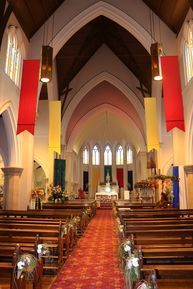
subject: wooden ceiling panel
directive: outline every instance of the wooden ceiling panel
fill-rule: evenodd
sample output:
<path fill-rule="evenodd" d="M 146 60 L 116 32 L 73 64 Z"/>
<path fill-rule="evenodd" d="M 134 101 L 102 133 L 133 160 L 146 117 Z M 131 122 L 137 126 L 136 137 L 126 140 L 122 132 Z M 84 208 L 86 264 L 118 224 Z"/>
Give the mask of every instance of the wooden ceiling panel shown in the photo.
<path fill-rule="evenodd" d="M 174 33 L 178 34 L 181 28 L 186 15 L 190 7 L 190 5 L 189 0 L 161 0 L 157 1 L 153 0 L 143 0 L 144 3 L 164 22 L 168 25 L 168 26 Z"/>
<path fill-rule="evenodd" d="M 147 90 L 151 94 L 151 67 L 150 56 L 143 46 L 127 31 L 114 22 L 102 16 L 100 16 L 86 25 L 75 34 L 63 47 L 59 52 L 56 58 L 58 79 L 59 95 L 61 96 L 69 85 L 69 84 L 74 77 L 103 43 L 107 45 L 114 53 L 139 80 L 139 81 Z"/>
<path fill-rule="evenodd" d="M 18 20 L 27 37 L 28 37 L 29 40 L 38 30 L 44 23 L 55 11 L 65 0 L 8 0 L 9 4 L 11 5 L 12 9 Z"/>

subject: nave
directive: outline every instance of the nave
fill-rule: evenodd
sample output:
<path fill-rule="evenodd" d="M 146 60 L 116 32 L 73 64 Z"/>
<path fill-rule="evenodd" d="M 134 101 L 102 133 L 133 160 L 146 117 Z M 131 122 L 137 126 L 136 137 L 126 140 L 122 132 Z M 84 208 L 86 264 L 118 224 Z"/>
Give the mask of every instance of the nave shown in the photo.
<path fill-rule="evenodd" d="M 118 257 L 118 252 L 119 242 L 120 242 L 116 233 L 114 216 L 111 210 L 97 210 L 96 216 L 90 222 L 84 234 L 78 242 L 77 246 L 73 251 L 50 287 L 49 278 L 50 277 L 43 277 L 43 289 L 118 289 L 126 289 L 126 287 L 123 274 L 120 269 Z M 193 283 L 192 279 L 177 279 L 157 279 L 157 284 L 159 289 L 189 289 L 193 288 Z M 50 280 L 54 280 L 51 276 Z"/>
<path fill-rule="evenodd" d="M 61 288 L 68 289 L 126 289 L 123 275 L 119 267 L 118 258 L 118 239 L 115 230 L 115 224 L 111 210 L 98 210 L 96 216 L 91 221 L 82 237 L 79 241 L 76 248 L 73 251 L 66 262 L 50 288 L 51 289 L 57 289 Z"/>
<path fill-rule="evenodd" d="M 78 241 L 60 270 L 58 272 L 57 276 L 45 274 L 42 277 L 41 288 L 44 289 L 126 289 L 125 284 L 124 277 L 119 265 L 118 250 L 120 242 L 116 231 L 115 218 L 111 209 L 98 209 L 95 216 L 92 218 L 82 236 Z M 175 274 L 170 279 L 162 278 L 164 279 L 157 278 L 158 289 L 172 289 L 176 288 L 181 289 L 189 289 L 193 288 L 193 281 L 191 272 L 190 271 L 186 279 L 181 278 Z M 16 227 L 16 219 L 19 223 L 20 229 L 25 226 L 28 226 L 29 216 L 32 212 L 29 211 L 24 214 L 29 215 L 27 219 L 19 219 L 19 212 L 16 211 L 17 217 L 14 221 Z M 0 289 L 6 289 L 10 288 L 8 279 L 6 280 L 4 275 L 0 280 Z M 4 217 L 1 224 L 9 222 L 9 226 L 10 228 L 12 218 L 7 219 L 8 217 L 8 212 L 4 211 Z M 29 232 L 27 237 L 23 234 L 27 234 L 27 230 L 22 232 L 22 242 L 20 233 L 20 238 L 21 246 L 24 246 L 24 240 L 29 237 Z M 165 215 L 181 213 L 174 209 L 165 209 Z M 153 214 L 153 210 L 157 214 L 159 213 L 158 209 L 141 209 L 144 215 L 145 210 L 149 213 Z M 40 213 L 45 215 L 49 210 L 33 211 L 38 216 Z M 53 220 L 47 221 L 44 216 L 43 221 L 45 225 L 43 227 L 50 226 L 47 222 L 53 222 Z M 128 218 L 131 213 L 139 214 L 139 210 L 132 211 L 128 214 Z M 37 218 L 36 222 L 40 223 L 41 227 L 41 218 Z M 46 233 L 45 228 L 42 227 L 41 231 L 45 233 Z M 33 232 L 35 231 L 35 222 L 31 225 L 34 227 Z M 2 226 L 1 232 L 6 231 Z M 13 244 L 13 240 L 11 240 L 9 245 Z M 60 215 L 62 213 L 56 212 L 54 213 Z M 4 247 L 5 249 L 8 245 L 8 242 Z M 14 215 L 14 210 L 10 214 Z M 163 222 L 167 221 L 163 217 Z M 185 222 L 187 220 L 181 220 L 181 222 Z M 3 251 L 3 242 L 1 245 Z M 0 273 L 1 272 L 3 268 L 1 266 Z M 164 214 L 163 209 L 161 214 Z M 171 224 L 174 221 L 170 220 Z M 39 289 L 39 287 L 35 287 L 34 288 Z M 28 248 L 30 245 L 28 242 Z"/>

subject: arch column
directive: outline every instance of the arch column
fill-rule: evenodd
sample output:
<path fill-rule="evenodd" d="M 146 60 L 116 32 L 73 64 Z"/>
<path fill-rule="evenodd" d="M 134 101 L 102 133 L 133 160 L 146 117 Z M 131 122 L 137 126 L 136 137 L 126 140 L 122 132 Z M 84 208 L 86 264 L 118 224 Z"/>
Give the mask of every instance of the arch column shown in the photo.
<path fill-rule="evenodd" d="M 139 165 L 139 167 L 138 172 L 139 170 L 138 176 L 138 180 L 143 180 L 147 178 L 147 153 L 145 152 L 139 152 L 137 158 L 138 156 Z"/>
<path fill-rule="evenodd" d="M 66 155 L 66 178 L 67 184 L 66 188 L 67 192 L 68 192 L 72 193 L 73 191 L 72 181 L 73 171 L 73 159 L 72 152 L 67 152 Z"/>
<path fill-rule="evenodd" d="M 10 210 L 21 208 L 26 209 L 24 206 L 23 195 L 20 194 L 20 187 L 21 179 L 21 175 L 23 171 L 23 168 L 13 167 L 4 167 L 6 168 L 1 168 L 4 174 L 4 192 L 3 209 Z"/>
<path fill-rule="evenodd" d="M 90 146 L 89 151 L 89 157 L 88 172 L 88 198 L 91 198 L 92 192 L 92 185 L 91 187 L 92 181 L 92 150 Z"/>
<path fill-rule="evenodd" d="M 185 154 L 184 150 L 185 146 L 185 133 L 179 129 L 178 128 L 174 128 L 172 132 L 173 142 L 173 157 L 174 163 L 172 163 L 176 166 L 183 165 L 185 164 Z"/>
<path fill-rule="evenodd" d="M 113 146 L 112 149 L 112 180 L 113 182 L 118 179 L 117 178 L 116 172 L 117 174 L 116 169 L 116 146 Z"/>
<path fill-rule="evenodd" d="M 123 166 L 123 170 L 124 184 L 124 190 L 125 190 L 129 189 L 127 187 L 127 173 L 128 169 L 127 160 L 127 145 L 125 149 L 123 146 L 124 151 L 124 155 Z"/>

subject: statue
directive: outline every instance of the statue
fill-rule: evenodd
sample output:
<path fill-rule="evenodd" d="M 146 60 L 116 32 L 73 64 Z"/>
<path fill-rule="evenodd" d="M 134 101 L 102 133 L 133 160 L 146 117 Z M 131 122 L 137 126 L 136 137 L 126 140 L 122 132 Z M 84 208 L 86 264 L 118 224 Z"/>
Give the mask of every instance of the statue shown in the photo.
<path fill-rule="evenodd" d="M 109 172 L 107 172 L 106 179 L 106 183 L 110 183 L 110 177 Z"/>

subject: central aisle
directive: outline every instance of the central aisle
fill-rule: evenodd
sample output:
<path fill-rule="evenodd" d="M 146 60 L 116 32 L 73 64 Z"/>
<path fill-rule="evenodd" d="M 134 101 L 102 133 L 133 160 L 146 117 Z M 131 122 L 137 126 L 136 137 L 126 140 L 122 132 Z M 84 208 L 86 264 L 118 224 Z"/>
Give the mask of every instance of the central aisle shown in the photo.
<path fill-rule="evenodd" d="M 67 260 L 51 287 L 51 289 L 125 289 L 123 274 L 119 268 L 118 261 L 118 241 L 115 230 L 115 225 L 111 210 L 98 210 L 96 215 L 90 223 L 82 238 L 79 241 L 77 246 Z"/>

